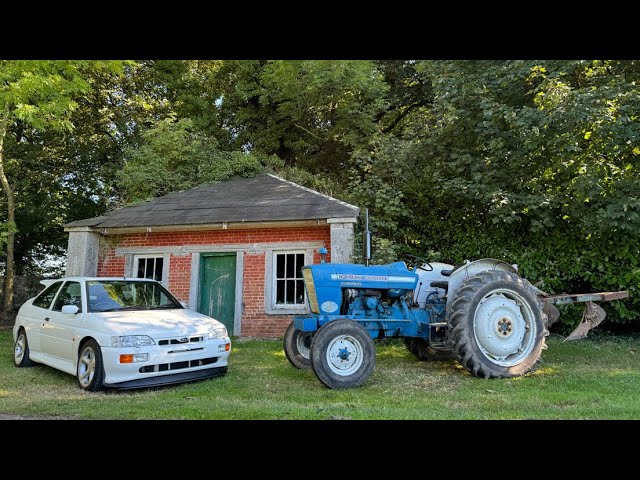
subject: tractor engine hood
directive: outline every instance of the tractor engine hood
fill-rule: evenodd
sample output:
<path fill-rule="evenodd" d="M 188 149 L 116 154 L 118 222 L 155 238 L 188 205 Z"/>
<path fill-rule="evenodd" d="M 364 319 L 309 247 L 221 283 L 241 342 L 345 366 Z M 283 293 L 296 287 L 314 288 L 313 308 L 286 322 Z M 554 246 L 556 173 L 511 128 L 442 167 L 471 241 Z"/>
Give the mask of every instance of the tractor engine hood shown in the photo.
<path fill-rule="evenodd" d="M 310 308 L 313 313 L 338 314 L 343 300 L 342 289 L 358 289 L 397 290 L 396 294 L 401 294 L 402 291 L 415 289 L 418 279 L 418 275 L 408 270 L 403 262 L 396 262 L 388 265 L 367 267 L 363 265 L 351 264 L 319 264 L 306 266 L 302 269 Z"/>
<path fill-rule="evenodd" d="M 414 289 L 417 283 L 418 275 L 409 271 L 403 262 L 395 262 L 390 264 L 379 266 L 367 266 L 355 264 L 317 264 L 304 267 L 311 270 L 316 288 L 326 286 L 348 288 L 395 289 Z"/>

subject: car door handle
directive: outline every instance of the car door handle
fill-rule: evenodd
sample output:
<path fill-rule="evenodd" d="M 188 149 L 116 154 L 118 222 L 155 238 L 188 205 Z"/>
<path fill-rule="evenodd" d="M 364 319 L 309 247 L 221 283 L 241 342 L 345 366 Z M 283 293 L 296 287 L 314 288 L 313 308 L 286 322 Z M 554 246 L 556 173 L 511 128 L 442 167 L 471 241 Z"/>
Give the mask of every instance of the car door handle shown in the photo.
<path fill-rule="evenodd" d="M 48 322 L 50 319 L 50 317 L 46 317 L 45 316 L 44 321 Z"/>

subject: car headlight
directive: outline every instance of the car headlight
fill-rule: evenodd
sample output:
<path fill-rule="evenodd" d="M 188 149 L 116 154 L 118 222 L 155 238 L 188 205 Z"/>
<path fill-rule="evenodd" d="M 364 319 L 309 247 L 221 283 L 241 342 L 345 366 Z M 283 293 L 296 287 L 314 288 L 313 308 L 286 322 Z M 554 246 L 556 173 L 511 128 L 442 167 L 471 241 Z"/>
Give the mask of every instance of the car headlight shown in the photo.
<path fill-rule="evenodd" d="M 227 328 L 222 325 L 219 326 L 211 327 L 210 326 L 209 333 L 209 339 L 215 339 L 224 338 L 228 336 Z"/>
<path fill-rule="evenodd" d="M 115 336 L 111 337 L 111 347 L 121 348 L 138 347 L 144 346 L 155 345 L 154 340 L 150 337 L 146 335 L 131 335 L 127 336 Z"/>

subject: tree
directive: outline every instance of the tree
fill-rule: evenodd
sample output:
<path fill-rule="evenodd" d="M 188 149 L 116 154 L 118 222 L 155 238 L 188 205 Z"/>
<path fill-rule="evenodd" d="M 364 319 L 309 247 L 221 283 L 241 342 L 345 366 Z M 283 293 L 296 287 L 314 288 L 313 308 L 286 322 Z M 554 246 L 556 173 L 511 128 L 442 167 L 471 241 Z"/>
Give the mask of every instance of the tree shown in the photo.
<path fill-rule="evenodd" d="M 637 245 L 640 238 L 640 168 L 637 141 L 640 136 L 640 110 L 639 67 L 636 61 L 430 61 L 417 63 L 416 70 L 432 87 L 433 102 L 404 121 L 406 146 L 395 159 L 405 170 L 405 182 L 398 188 L 405 200 L 403 208 L 412 213 L 390 237 L 396 243 L 419 240 L 421 249 L 434 248 L 444 259 L 457 263 L 465 259 L 492 256 L 518 263 L 523 274 L 551 293 L 629 289 L 633 299 L 604 306 L 615 311 L 609 318 L 630 319 L 637 317 L 640 303 L 634 299 L 640 277 L 640 252 Z"/>
<path fill-rule="evenodd" d="M 0 105 L 14 88 L 27 99 L 13 102 L 5 115 L 1 165 L 12 195 L 14 216 L 0 233 L 0 242 L 12 235 L 18 271 L 38 271 L 36 257 L 65 251 L 64 222 L 101 214 L 109 208 L 213 181 L 268 171 L 370 210 L 376 262 L 392 261 L 402 250 L 455 263 L 487 255 L 518 263 L 523 274 L 551 292 L 630 289 L 633 299 L 615 304 L 608 318 L 631 319 L 640 313 L 640 298 L 632 294 L 640 282 L 640 172 L 638 140 L 640 136 L 640 63 L 636 61 L 233 61 L 128 61 L 119 77 L 91 62 L 3 62 L 0 77 Z"/>
<path fill-rule="evenodd" d="M 3 316 L 7 316 L 13 306 L 14 261 L 16 230 L 16 197 L 14 188 L 7 173 L 7 167 L 12 167 L 19 162 L 20 158 L 9 158 L 5 156 L 7 142 L 11 140 L 16 145 L 29 144 L 32 136 L 44 131 L 69 132 L 74 128 L 69 116 L 78 107 L 77 98 L 89 90 L 91 86 L 87 78 L 87 72 L 94 70 L 118 71 L 121 67 L 121 62 L 51 61 L 0 61 L 0 181 L 6 198 L 7 220 L 4 226 L 6 252 Z"/>
<path fill-rule="evenodd" d="M 207 133 L 217 138 L 222 149 L 229 150 L 248 150 L 277 156 L 289 166 L 303 168 L 311 172 L 338 177 L 342 175 L 354 149 L 366 145 L 370 136 L 377 130 L 376 119 L 385 106 L 386 85 L 374 62 L 368 61 L 231 61 L 217 62 L 205 69 L 203 64 L 189 70 L 189 75 L 203 78 L 200 82 L 192 81 L 191 85 L 208 85 L 197 103 L 193 94 L 188 97 L 183 93 L 175 97 L 183 107 L 175 109 L 179 116 L 187 113 L 197 127 L 207 129 Z M 187 104 L 193 107 L 186 111 Z"/>
<path fill-rule="evenodd" d="M 265 155 L 259 155 L 238 151 L 225 151 L 218 148 L 216 139 L 193 131 L 193 123 L 189 118 L 177 120 L 174 115 L 157 122 L 142 134 L 142 141 L 140 145 L 125 152 L 126 163 L 118 177 L 123 200 L 128 203 L 147 200 L 176 191 L 185 190 L 204 183 L 226 180 L 234 176 L 254 176 L 264 171 L 264 165 L 261 161 L 268 163 L 270 159 Z"/>

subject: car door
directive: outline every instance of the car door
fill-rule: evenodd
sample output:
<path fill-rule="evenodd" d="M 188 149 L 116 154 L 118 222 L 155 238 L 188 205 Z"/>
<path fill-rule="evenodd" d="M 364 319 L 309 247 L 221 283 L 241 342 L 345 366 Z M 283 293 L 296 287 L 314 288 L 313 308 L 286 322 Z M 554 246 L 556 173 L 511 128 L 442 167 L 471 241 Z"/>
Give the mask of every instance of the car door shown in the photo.
<path fill-rule="evenodd" d="M 42 346 L 44 353 L 64 362 L 69 362 L 75 366 L 75 355 L 77 348 L 76 342 L 77 330 L 81 323 L 83 308 L 80 282 L 76 281 L 67 281 L 58 294 L 51 309 L 49 316 L 49 320 L 44 322 L 42 340 Z M 66 305 L 74 305 L 78 307 L 78 314 L 62 313 L 62 307 Z"/>
<path fill-rule="evenodd" d="M 23 325 L 26 331 L 31 353 L 37 355 L 42 353 L 42 342 L 41 340 L 43 327 L 46 322 L 45 319 L 50 318 L 50 310 L 56 295 L 63 283 L 61 280 L 50 285 L 35 298 L 29 308 L 25 308 L 22 312 L 23 321 Z"/>

